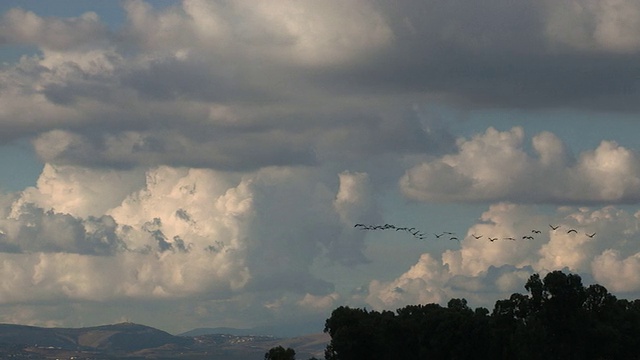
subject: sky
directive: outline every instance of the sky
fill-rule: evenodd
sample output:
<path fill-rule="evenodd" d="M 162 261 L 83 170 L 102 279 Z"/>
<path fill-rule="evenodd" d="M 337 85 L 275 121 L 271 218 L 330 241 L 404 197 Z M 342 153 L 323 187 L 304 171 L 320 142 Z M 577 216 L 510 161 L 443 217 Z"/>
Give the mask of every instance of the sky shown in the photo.
<path fill-rule="evenodd" d="M 278 336 L 320 332 L 332 310 L 341 305 L 387 311 L 418 303 L 445 303 L 451 298 L 466 298 L 470 306 L 492 308 L 495 301 L 519 292 L 530 275 L 558 270 L 579 274 L 585 284 L 599 283 L 620 298 L 640 298 L 640 2 L 633 0 L 447 0 L 350 0 L 102 1 L 60 0 L 54 7 L 39 1 L 7 0 L 0 7 L 0 322 L 41 326 L 76 327 L 131 321 L 178 334 L 198 327 L 276 327 Z M 365 230 L 357 224 L 415 228 L 423 237 L 395 229 Z"/>

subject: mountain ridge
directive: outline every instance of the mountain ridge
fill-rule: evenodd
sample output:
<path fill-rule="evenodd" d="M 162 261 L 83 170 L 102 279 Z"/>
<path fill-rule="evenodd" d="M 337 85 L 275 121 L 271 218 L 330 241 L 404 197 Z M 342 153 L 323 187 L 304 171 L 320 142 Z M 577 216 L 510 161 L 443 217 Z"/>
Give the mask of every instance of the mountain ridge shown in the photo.
<path fill-rule="evenodd" d="M 190 336 L 170 334 L 166 332 L 149 326 L 127 322 L 121 323 L 78 328 L 51 328 L 14 324 L 0 324 L 0 358 L 25 356 L 32 359 L 68 358 L 85 359 L 132 359 L 161 358 L 200 359 L 209 358 L 213 355 L 220 360 L 237 360 L 263 357 L 265 352 L 274 346 L 292 347 L 301 359 L 321 356 L 329 339 L 327 334 L 321 333 L 288 338 L 280 338 L 268 335 L 238 335 L 219 333 L 211 333 L 209 331 L 235 330 L 231 328 L 209 328 L 193 329 L 210 333 Z M 242 331 L 251 329 L 234 329 Z"/>

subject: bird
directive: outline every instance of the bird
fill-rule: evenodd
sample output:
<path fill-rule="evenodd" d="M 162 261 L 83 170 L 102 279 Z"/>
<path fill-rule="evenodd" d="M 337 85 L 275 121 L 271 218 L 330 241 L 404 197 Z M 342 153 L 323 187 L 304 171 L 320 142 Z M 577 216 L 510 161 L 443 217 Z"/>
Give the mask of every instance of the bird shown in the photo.
<path fill-rule="evenodd" d="M 588 234 L 587 232 L 586 236 L 590 237 L 588 238 L 592 238 L 597 234 L 595 232 L 591 234 Z"/>
<path fill-rule="evenodd" d="M 454 240 L 458 241 L 460 240 L 456 237 L 454 236 L 449 238 L 451 239 L 449 240 Z"/>
<path fill-rule="evenodd" d="M 445 231 L 445 232 L 442 233 L 444 234 L 453 235 L 456 233 L 452 232 Z"/>
<path fill-rule="evenodd" d="M 515 241 L 516 239 L 512 237 L 508 237 L 503 239 L 508 240 Z"/>
<path fill-rule="evenodd" d="M 497 238 L 492 238 L 490 237 L 488 238 L 490 242 L 493 242 L 499 239 Z"/>
<path fill-rule="evenodd" d="M 439 238 L 443 236 L 444 235 L 446 234 L 443 233 L 439 235 L 434 233 L 434 236 L 437 238 Z"/>
<path fill-rule="evenodd" d="M 535 229 L 530 232 L 535 233 L 541 233 L 541 231 L 539 230 L 535 230 Z"/>
<path fill-rule="evenodd" d="M 577 230 L 573 229 L 571 229 L 566 232 L 568 233 L 573 233 L 571 232 L 576 233 L 577 233 Z"/>
<path fill-rule="evenodd" d="M 475 239 L 479 239 L 482 238 L 482 235 L 478 235 L 472 234 L 472 235 Z"/>
<path fill-rule="evenodd" d="M 550 226 L 552 230 L 557 230 L 560 226 L 559 224 L 558 226 L 548 225 Z"/>
<path fill-rule="evenodd" d="M 526 239 L 531 240 L 535 238 L 532 236 L 524 235 L 526 236 L 522 236 L 522 239 Z"/>

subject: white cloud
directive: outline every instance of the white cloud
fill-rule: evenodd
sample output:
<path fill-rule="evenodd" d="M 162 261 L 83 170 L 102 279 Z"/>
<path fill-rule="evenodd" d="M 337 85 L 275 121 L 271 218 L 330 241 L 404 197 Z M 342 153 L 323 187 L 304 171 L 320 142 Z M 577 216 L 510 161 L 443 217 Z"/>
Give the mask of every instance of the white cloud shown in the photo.
<path fill-rule="evenodd" d="M 298 303 L 300 307 L 315 309 L 323 311 L 323 312 L 330 311 L 336 306 L 337 302 L 340 298 L 339 294 L 334 292 L 330 294 L 322 296 L 315 296 L 307 293 Z"/>
<path fill-rule="evenodd" d="M 370 284 L 366 303 L 376 308 L 390 309 L 410 304 L 430 302 L 442 303 L 451 298 L 463 297 L 471 301 L 471 305 L 492 307 L 496 300 L 507 297 L 514 292 L 524 293 L 524 285 L 531 274 L 536 272 L 542 275 L 555 270 L 567 270 L 580 275 L 585 279 L 591 279 L 623 297 L 640 295 L 640 247 L 637 241 L 640 237 L 640 215 L 610 206 L 598 209 L 580 208 L 558 208 L 555 214 L 542 213 L 530 206 L 501 203 L 492 205 L 481 217 L 479 222 L 471 227 L 462 241 L 459 249 L 445 251 L 439 260 L 428 253 L 423 254 L 418 262 L 403 274 L 390 281 L 373 280 Z M 521 239 L 523 235 L 533 235 L 533 240 Z M 554 231 L 549 225 L 560 226 Z M 531 231 L 540 229 L 541 233 L 535 233 Z M 483 236 L 477 240 L 472 235 Z M 511 236 L 516 240 L 504 240 Z"/>
<path fill-rule="evenodd" d="M 316 259 L 325 257 L 344 263 L 363 262 L 363 234 L 340 216 L 359 216 L 375 207 L 369 197 L 367 174 L 342 173 L 338 177 L 341 186 L 334 189 L 317 178 L 318 172 L 310 169 L 270 168 L 243 175 L 204 169 L 161 167 L 148 170 L 142 182 L 138 171 L 115 171 L 46 165 L 36 186 L 4 200 L 4 218 L 0 220 L 0 255 L 6 271 L 15 275 L 4 278 L 0 291 L 0 303 L 6 304 L 67 299 L 77 301 L 123 299 L 178 299 L 195 295 L 226 299 L 246 292 L 258 294 L 257 301 L 274 301 L 273 295 L 285 291 L 300 299 L 299 306 L 310 311 L 331 304 L 336 295 L 331 284 L 311 274 L 311 266 Z"/>
<path fill-rule="evenodd" d="M 376 308 L 387 309 L 396 308 L 408 304 L 439 303 L 445 300 L 447 296 L 443 288 L 450 276 L 445 266 L 428 254 L 426 253 L 421 256 L 419 261 L 406 272 L 396 279 L 390 282 L 381 282 L 377 280 L 373 280 L 369 285 L 369 294 L 366 299 L 367 303 Z"/>
<path fill-rule="evenodd" d="M 605 284 L 611 291 L 631 292 L 640 290 L 640 252 L 625 257 L 618 250 L 608 249 L 594 259 L 592 265 L 592 270 L 595 278 L 598 283 Z"/>
<path fill-rule="evenodd" d="M 95 216 L 101 216 L 111 209 L 117 206 L 132 192 L 144 184 L 144 174 L 139 170 L 126 171 L 91 169 L 73 166 L 58 166 L 51 164 L 45 164 L 35 187 L 30 187 L 22 191 L 19 202 L 14 207 L 24 204 L 32 203 L 43 209 L 80 217 Z"/>
<path fill-rule="evenodd" d="M 612 141 L 603 141 L 595 150 L 583 152 L 574 162 L 560 140 L 549 132 L 540 133 L 532 138 L 534 154 L 529 154 L 525 149 L 523 128 L 516 127 L 502 133 L 490 127 L 484 134 L 476 135 L 469 139 L 458 139 L 458 152 L 425 162 L 409 169 L 400 181 L 400 187 L 408 198 L 425 201 L 458 201 L 465 202 L 502 200 L 536 203 L 609 202 L 630 202 L 640 200 L 640 156 L 631 150 L 623 147 Z"/>
<path fill-rule="evenodd" d="M 365 221 L 371 221 L 376 219 L 376 209 L 374 201 L 373 190 L 368 174 L 364 173 L 359 173 L 343 172 L 339 174 L 340 184 L 339 190 L 334 201 L 333 205 L 340 217 L 341 221 L 347 225 L 351 225 Z"/>

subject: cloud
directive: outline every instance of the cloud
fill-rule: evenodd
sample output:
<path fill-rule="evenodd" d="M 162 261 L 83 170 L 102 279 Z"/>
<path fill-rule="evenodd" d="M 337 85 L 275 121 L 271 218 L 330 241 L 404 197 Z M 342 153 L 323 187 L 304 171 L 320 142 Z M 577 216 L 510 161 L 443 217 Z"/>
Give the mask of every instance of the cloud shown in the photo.
<path fill-rule="evenodd" d="M 55 213 L 51 211 L 44 212 L 41 208 L 37 208 L 31 204 L 26 204 L 13 209 L 11 216 L 0 221 L 3 228 L 0 238 L 0 246 L 3 252 L 16 253 L 44 252 L 51 253 L 61 252 L 94 255 L 111 255 L 125 248 L 125 243 L 116 232 L 116 224 L 110 216 L 103 216 L 99 218 L 91 217 L 84 219 L 76 218 L 68 214 Z"/>
<path fill-rule="evenodd" d="M 591 51 L 577 45 L 560 52 L 552 45 L 573 40 L 559 39 L 552 25 L 580 15 L 566 2 L 521 2 L 517 6 L 500 0 L 477 4 L 473 2 L 406 1 L 395 6 L 355 0 L 339 4 L 306 1 L 257 4 L 241 0 L 222 3 L 192 0 L 161 9 L 142 1 L 123 2 L 127 21 L 118 29 L 110 30 L 96 14 L 88 13 L 76 18 L 44 17 L 18 8 L 5 13 L 1 21 L 5 43 L 35 44 L 41 52 L 0 69 L 0 117 L 4 141 L 26 136 L 34 139 L 42 160 L 59 164 L 119 167 L 170 165 L 246 170 L 275 165 L 312 165 L 344 153 L 348 155 L 427 152 L 439 153 L 450 148 L 447 133 L 431 134 L 416 119 L 403 119 L 403 113 L 414 104 L 429 101 L 448 101 L 455 106 L 566 107 L 632 110 L 638 104 L 633 75 L 637 72 L 637 53 L 632 40 L 636 15 L 632 2 L 605 2 L 600 5 L 584 0 L 584 13 L 591 13 L 606 30 L 603 39 L 621 39 L 615 49 L 601 48 Z M 62 140 L 52 153 L 41 150 L 58 140 Z"/>
<path fill-rule="evenodd" d="M 19 204 L 35 204 L 41 208 L 64 214 L 70 214 L 77 217 L 100 216 L 104 214 L 109 210 L 119 205 L 126 196 L 144 184 L 145 176 L 142 170 L 123 171 L 90 169 L 72 166 L 58 166 L 50 164 L 45 164 L 35 187 L 29 187 L 21 192 Z M 50 147 L 50 151 L 56 151 Z"/>
<path fill-rule="evenodd" d="M 32 12 L 18 8 L 14 8 L 5 13 L 0 21 L 0 26 L 3 30 L 0 39 L 0 43 L 33 44 L 47 50 L 64 51 L 85 47 L 92 48 L 104 41 L 109 40 L 110 35 L 108 29 L 100 20 L 97 14 L 93 12 L 87 12 L 78 17 L 61 19 L 52 17 L 48 18 L 43 18 Z"/>
<path fill-rule="evenodd" d="M 488 201 L 514 201 L 528 203 L 630 203 L 640 200 L 640 158 L 638 154 L 611 141 L 602 141 L 596 149 L 584 152 L 575 159 L 569 154 L 561 140 L 549 132 L 544 132 L 534 136 L 532 140 L 533 155 L 525 149 L 524 133 L 521 127 L 514 127 L 509 131 L 501 132 L 489 127 L 484 134 L 478 134 L 469 139 L 458 139 L 458 152 L 415 166 L 407 171 L 400 181 L 400 187 L 407 198 L 425 201 L 448 201 L 465 202 Z"/>
<path fill-rule="evenodd" d="M 628 239 L 637 236 L 637 220 L 635 215 L 612 206 L 592 210 L 588 208 L 558 208 L 555 214 L 537 213 L 531 206 L 506 203 L 499 203 L 491 206 L 480 218 L 480 222 L 470 228 L 462 243 L 461 250 L 447 250 L 443 255 L 443 260 L 454 274 L 477 275 L 491 266 L 513 265 L 519 268 L 530 266 L 537 271 L 549 271 L 566 268 L 576 272 L 590 272 L 592 260 L 608 249 L 618 249 L 625 252 L 634 252 L 634 246 L 630 246 Z M 482 239 L 474 239 L 470 234 L 482 235 Z M 522 239 L 522 236 L 534 236 L 532 240 Z M 492 242 L 488 241 L 489 237 L 498 239 Z M 560 227 L 556 230 L 551 229 L 551 225 Z M 512 237 L 515 241 L 504 240 Z M 586 234 L 596 234 L 592 238 Z M 573 228 L 577 232 L 568 232 Z M 534 229 L 542 233 L 533 233 Z"/>
<path fill-rule="evenodd" d="M 194 40 L 200 45 L 217 54 L 224 51 L 255 55 L 304 66 L 324 66 L 353 60 L 389 43 L 393 36 L 382 16 L 368 2 L 356 0 L 340 4 L 334 1 L 319 3 L 311 1 L 285 1 L 260 4 L 243 0 L 225 3 L 191 0 L 184 2 L 181 6 L 171 7 L 163 11 L 156 11 L 147 4 L 140 1 L 129 1 L 125 5 L 129 21 L 127 32 L 143 46 L 156 50 L 184 46 L 184 39 Z"/>
<path fill-rule="evenodd" d="M 593 267 L 594 278 L 599 282 L 608 284 L 611 290 L 626 292 L 637 291 L 640 287 L 640 278 L 637 271 L 640 270 L 640 252 L 624 257 L 618 250 L 608 249 L 596 258 L 594 260 L 592 265 Z"/>
<path fill-rule="evenodd" d="M 474 306 L 485 306 L 491 308 L 497 299 L 508 297 L 512 292 L 525 293 L 524 285 L 531 274 L 538 273 L 542 275 L 555 270 L 570 271 L 581 275 L 587 285 L 590 281 L 597 282 L 622 297 L 637 297 L 640 292 L 640 278 L 637 271 L 640 264 L 640 249 L 637 243 L 640 215 L 610 206 L 597 209 L 559 207 L 555 213 L 539 212 L 532 206 L 501 203 L 490 206 L 475 225 L 471 226 L 461 240 L 459 249 L 450 249 L 443 252 L 440 259 L 429 253 L 422 254 L 419 260 L 404 273 L 389 281 L 372 280 L 369 285 L 365 300 L 368 305 L 378 309 L 390 309 L 412 304 L 430 302 L 443 303 L 452 298 L 466 298 Z M 534 235 L 532 240 L 521 239 L 521 235 Z M 556 230 L 551 229 L 549 224 L 560 227 Z M 577 229 L 576 233 L 567 233 L 571 229 Z M 472 235 L 483 235 L 477 240 Z M 533 233 L 532 229 L 538 230 L 542 233 Z M 489 242 L 488 237 L 497 239 Z M 512 236 L 515 240 L 505 240 Z"/>
<path fill-rule="evenodd" d="M 594 51 L 608 51 L 624 53 L 633 53 L 640 50 L 640 41 L 638 37 L 640 33 L 640 6 L 636 1 L 620 0 L 594 1 L 590 0 L 578 1 L 566 1 L 548 1 L 544 2 L 547 14 L 546 33 L 549 38 L 561 45 L 567 45 L 581 50 Z"/>
<path fill-rule="evenodd" d="M 446 293 L 441 289 L 449 277 L 445 267 L 440 263 L 428 254 L 423 254 L 418 262 L 405 273 L 395 280 L 390 282 L 381 282 L 377 280 L 373 280 L 369 286 L 369 295 L 366 299 L 367 303 L 377 308 L 389 309 L 397 306 L 402 303 L 406 304 L 439 303 L 445 300 Z"/>
<path fill-rule="evenodd" d="M 321 182 L 316 169 L 270 168 L 243 175 L 204 169 L 161 167 L 145 171 L 117 171 L 56 166 L 47 164 L 36 186 L 3 199 L 3 217 L 0 221 L 0 255 L 6 270 L 16 275 L 4 279 L 0 301 L 5 304 L 46 300 L 175 299 L 196 295 L 225 300 L 245 292 L 257 294 L 261 301 L 269 302 L 284 292 L 292 293 L 291 298 L 303 297 L 299 306 L 312 309 L 327 303 L 333 295 L 333 284 L 319 278 L 310 271 L 312 263 L 320 258 L 351 265 L 364 262 L 364 234 L 353 229 L 352 219 L 365 219 L 376 214 L 367 173 L 342 173 L 337 176 L 339 187 L 332 188 L 333 181 Z"/>

